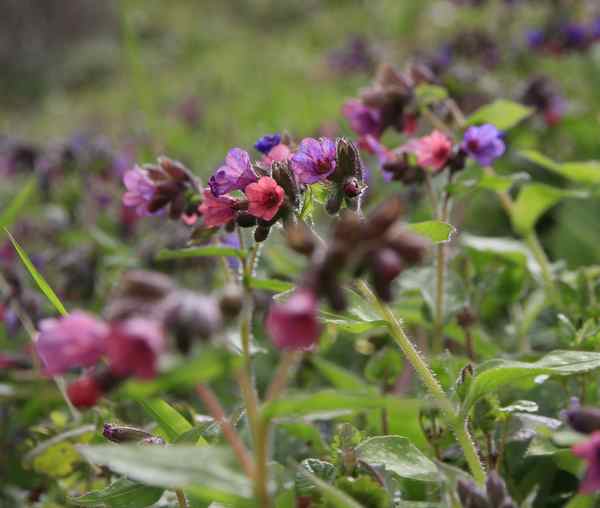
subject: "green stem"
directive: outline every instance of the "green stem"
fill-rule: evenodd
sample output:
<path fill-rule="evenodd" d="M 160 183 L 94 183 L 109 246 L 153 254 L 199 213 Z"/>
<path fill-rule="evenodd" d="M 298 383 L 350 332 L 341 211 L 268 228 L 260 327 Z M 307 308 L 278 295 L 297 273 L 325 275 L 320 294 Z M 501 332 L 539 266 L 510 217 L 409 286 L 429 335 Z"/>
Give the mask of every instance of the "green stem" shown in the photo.
<path fill-rule="evenodd" d="M 562 302 L 559 291 L 557 291 L 552 274 L 549 261 L 546 255 L 535 231 L 532 231 L 523 237 L 525 241 L 541 269 L 542 275 L 547 292 L 550 299 L 558 308 L 562 307 Z"/>
<path fill-rule="evenodd" d="M 445 414 L 458 442 L 461 447 L 474 479 L 480 484 L 484 484 L 486 474 L 481 462 L 474 443 L 468 430 L 466 419 L 462 419 L 425 361 L 408 338 L 403 329 L 400 322 L 389 307 L 378 299 L 364 281 L 358 280 L 357 286 L 363 297 L 377 309 L 382 317 L 387 323 L 392 336 L 434 399 Z"/>

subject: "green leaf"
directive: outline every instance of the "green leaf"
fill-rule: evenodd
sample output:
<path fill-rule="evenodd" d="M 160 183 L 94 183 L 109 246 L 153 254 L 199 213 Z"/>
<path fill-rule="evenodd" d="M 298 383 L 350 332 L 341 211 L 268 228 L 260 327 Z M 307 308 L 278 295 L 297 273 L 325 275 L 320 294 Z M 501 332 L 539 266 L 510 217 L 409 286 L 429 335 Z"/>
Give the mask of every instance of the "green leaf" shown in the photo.
<path fill-rule="evenodd" d="M 68 314 L 64 306 L 58 297 L 33 264 L 25 251 L 20 246 L 16 240 L 6 228 L 5 230 L 11 242 L 18 254 L 22 262 L 42 292 L 59 313 L 64 316 Z"/>
<path fill-rule="evenodd" d="M 362 460 L 371 465 L 383 465 L 385 469 L 394 473 L 403 478 L 425 481 L 440 481 L 440 476 L 434 463 L 415 447 L 407 438 L 399 436 L 377 436 L 366 440 L 355 449 L 358 459 Z"/>
<path fill-rule="evenodd" d="M 212 446 L 195 447 L 191 446 L 168 446 L 103 445 L 99 446 L 79 446 L 79 452 L 93 463 L 107 466 L 113 471 L 148 485 L 172 489 L 177 488 L 186 488 L 186 493 L 203 498 L 207 497 L 213 501 L 235 504 L 241 500 L 252 496 L 252 486 L 250 480 L 237 470 L 234 457 L 228 449 Z"/>
<path fill-rule="evenodd" d="M 478 368 L 475 376 L 472 380 L 465 398 L 462 411 L 466 414 L 476 401 L 486 394 L 491 394 L 508 385 L 531 380 L 540 375 L 557 376 L 567 376 L 581 374 L 600 368 L 600 353 L 584 351 L 564 351 L 558 350 L 552 352 L 535 362 L 528 363 L 524 362 L 501 360 L 492 360 L 484 363 Z"/>
<path fill-rule="evenodd" d="M 159 252 L 156 257 L 156 261 L 161 261 L 183 259 L 201 257 L 210 257 L 217 256 L 236 257 L 243 259 L 245 254 L 243 250 L 237 248 L 217 245 L 210 245 L 208 246 L 196 247 L 174 250 L 164 249 Z"/>
<path fill-rule="evenodd" d="M 417 223 L 408 224 L 406 225 L 407 229 L 420 236 L 422 236 L 434 243 L 444 243 L 450 241 L 456 230 L 451 224 L 440 221 L 431 220 Z"/>
<path fill-rule="evenodd" d="M 593 161 L 573 162 L 559 163 L 533 150 L 519 151 L 519 155 L 531 162 L 573 181 L 586 184 L 595 184 L 600 183 L 600 161 Z"/>
<path fill-rule="evenodd" d="M 166 402 L 160 399 L 139 399 L 138 402 L 143 408 L 159 425 L 165 433 L 169 441 L 175 441 L 178 437 L 192 429 L 192 426 L 179 412 Z"/>
<path fill-rule="evenodd" d="M 372 394 L 353 394 L 345 393 L 335 390 L 324 390 L 311 394 L 305 394 L 292 396 L 268 402 L 262 407 L 262 414 L 265 419 L 269 420 L 274 418 L 309 415 L 327 412 L 346 411 L 362 411 L 384 407 L 387 404 L 385 398 L 375 396 Z"/>
<path fill-rule="evenodd" d="M 162 495 L 164 489 L 156 487 L 151 487 L 143 485 L 125 478 L 121 478 L 101 490 L 90 492 L 82 496 L 73 498 L 69 498 L 69 502 L 82 506 L 98 508 L 110 507 L 111 508 L 145 508 L 157 502 Z"/>
<path fill-rule="evenodd" d="M 524 186 L 520 191 L 511 212 L 511 219 L 515 228 L 519 233 L 526 234 L 532 231 L 537 221 L 545 212 L 564 198 L 581 198 L 588 197 L 586 193 L 580 191 L 561 189 L 543 184 L 537 183 Z"/>
<path fill-rule="evenodd" d="M 416 87 L 415 92 L 417 103 L 420 107 L 426 107 L 433 104 L 440 102 L 444 100 L 448 97 L 448 93 L 446 89 L 440 86 L 429 84 L 421 84 Z"/>
<path fill-rule="evenodd" d="M 472 125 L 489 123 L 494 125 L 500 130 L 506 130 L 510 129 L 529 116 L 533 113 L 533 109 L 522 105 L 518 103 L 503 99 L 499 99 L 482 107 L 469 116 L 467 120 L 467 125 Z"/>
<path fill-rule="evenodd" d="M 26 205 L 30 204 L 34 197 L 37 190 L 37 178 L 33 177 L 28 180 L 23 186 L 20 191 L 4 209 L 0 215 L 0 228 L 5 229 L 10 227 L 18 217 L 19 214 Z"/>
<path fill-rule="evenodd" d="M 334 506 L 338 508 L 364 508 L 359 503 L 345 493 L 319 478 L 300 465 L 298 468 L 299 474 L 304 476 L 312 482 L 321 492 L 324 497 Z"/>
<path fill-rule="evenodd" d="M 250 278 L 250 286 L 251 288 L 279 293 L 291 290 L 295 287 L 293 283 L 285 281 L 274 279 L 264 279 Z"/>
<path fill-rule="evenodd" d="M 339 389 L 351 391 L 363 391 L 373 389 L 368 384 L 352 372 L 322 358 L 316 357 L 312 357 L 311 362 L 322 375 L 335 387 Z"/>

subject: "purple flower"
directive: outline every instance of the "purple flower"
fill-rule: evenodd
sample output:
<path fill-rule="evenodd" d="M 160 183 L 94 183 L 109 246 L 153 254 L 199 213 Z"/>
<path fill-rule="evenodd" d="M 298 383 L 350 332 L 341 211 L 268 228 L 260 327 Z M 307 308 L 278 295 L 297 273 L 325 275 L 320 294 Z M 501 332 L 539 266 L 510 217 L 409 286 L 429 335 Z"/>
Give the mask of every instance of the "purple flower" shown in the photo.
<path fill-rule="evenodd" d="M 273 340 L 276 348 L 289 350 L 307 350 L 315 346 L 321 333 L 321 327 L 317 318 L 318 304 L 316 296 L 310 289 L 299 289 L 286 301 L 282 303 L 275 303 L 271 306 L 266 322 L 266 327 Z"/>
<path fill-rule="evenodd" d="M 496 127 L 490 124 L 471 127 L 466 130 L 461 148 L 470 156 L 476 160 L 481 166 L 488 166 L 505 152 L 505 144 L 502 139 L 501 134 Z"/>
<path fill-rule="evenodd" d="M 268 154 L 270 150 L 281 142 L 281 138 L 280 134 L 276 133 L 275 134 L 262 136 L 262 137 L 258 139 L 254 146 L 258 151 L 264 154 Z"/>
<path fill-rule="evenodd" d="M 572 451 L 575 455 L 583 459 L 589 464 L 584 479 L 580 485 L 580 492 L 584 494 L 589 494 L 594 492 L 600 490 L 600 431 L 592 433 L 589 440 L 573 446 Z"/>
<path fill-rule="evenodd" d="M 308 184 L 312 184 L 325 179 L 336 169 L 336 152 L 335 143 L 331 140 L 327 138 L 320 138 L 319 140 L 312 138 L 306 138 L 301 142 L 297 151 L 293 156 L 291 160 L 291 165 L 294 172 L 300 183 Z"/>
<path fill-rule="evenodd" d="M 248 185 L 258 180 L 257 176 L 253 170 L 249 154 L 243 150 L 238 148 L 234 148 L 228 152 L 225 161 L 225 165 L 219 167 L 209 180 L 208 184 L 214 196 L 218 197 L 229 192 L 236 190 L 242 190 Z"/>
<path fill-rule="evenodd" d="M 570 23 L 563 27 L 562 32 L 564 39 L 564 43 L 567 48 L 579 49 L 584 47 L 587 43 L 587 39 L 588 35 L 585 27 L 574 23 Z"/>
<path fill-rule="evenodd" d="M 539 29 L 532 29 L 526 32 L 526 38 L 528 47 L 532 49 L 536 49 L 540 48 L 544 45 L 545 41 L 545 35 L 543 31 Z"/>
<path fill-rule="evenodd" d="M 351 129 L 361 136 L 371 135 L 378 139 L 382 132 L 381 113 L 377 110 L 364 105 L 361 101 L 355 99 L 351 99 L 344 104 L 342 108 L 342 114 L 349 122 Z"/>
<path fill-rule="evenodd" d="M 130 207 L 134 207 L 138 216 L 143 216 L 152 215 L 148 208 L 148 206 L 153 199 L 156 189 L 155 185 L 148 175 L 148 171 L 135 164 L 134 168 L 126 172 L 123 177 L 123 182 L 127 190 L 123 196 L 122 201 L 125 206 Z"/>
<path fill-rule="evenodd" d="M 51 375 L 62 374 L 75 367 L 86 367 L 95 364 L 105 351 L 106 347 L 106 341 L 109 331 L 108 325 L 83 311 L 75 311 L 69 315 L 56 319 L 46 319 L 41 321 L 39 325 L 40 330 L 35 344 L 37 352 L 46 368 L 46 372 Z"/>

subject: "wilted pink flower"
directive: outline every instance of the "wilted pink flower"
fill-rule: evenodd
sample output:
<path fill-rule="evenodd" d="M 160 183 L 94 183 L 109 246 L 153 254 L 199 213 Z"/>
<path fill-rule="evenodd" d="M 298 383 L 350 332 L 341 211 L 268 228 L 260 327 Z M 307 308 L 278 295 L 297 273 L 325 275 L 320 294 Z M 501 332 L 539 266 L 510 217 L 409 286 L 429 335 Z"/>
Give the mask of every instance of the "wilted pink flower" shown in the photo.
<path fill-rule="evenodd" d="M 113 325 L 107 341 L 107 354 L 112 372 L 118 376 L 125 377 L 132 375 L 144 379 L 155 378 L 159 354 L 163 351 L 165 343 L 164 332 L 161 325 L 154 320 L 141 318 L 133 318 Z"/>
<path fill-rule="evenodd" d="M 287 301 L 280 303 L 275 303 L 271 306 L 266 322 L 267 330 L 277 348 L 290 350 L 306 350 L 312 348 L 317 342 L 321 332 L 321 327 L 317 319 L 318 303 L 316 295 L 310 289 L 297 289 Z"/>
<path fill-rule="evenodd" d="M 40 330 L 35 344 L 37 352 L 45 366 L 46 372 L 50 375 L 62 374 L 73 368 L 90 366 L 96 363 L 106 349 L 106 341 L 109 331 L 108 325 L 89 314 L 81 311 L 76 311 L 62 318 L 42 320 L 39 325 Z"/>
<path fill-rule="evenodd" d="M 267 154 L 263 156 L 262 161 L 265 164 L 269 165 L 276 161 L 284 161 L 289 160 L 292 156 L 292 152 L 288 145 L 282 144 L 277 144 L 269 150 Z"/>
<path fill-rule="evenodd" d="M 450 156 L 452 151 L 452 142 L 448 137 L 439 131 L 435 130 L 428 136 L 423 137 L 419 139 L 416 151 L 417 161 L 420 166 L 438 171 L 444 167 Z"/>
<path fill-rule="evenodd" d="M 140 216 L 144 216 L 151 215 L 148 206 L 153 199 L 156 190 L 156 186 L 150 178 L 146 170 L 136 165 L 133 169 L 126 171 L 123 177 L 123 182 L 127 190 L 123 196 L 122 201 L 125 206 L 135 208 L 136 212 Z"/>
<path fill-rule="evenodd" d="M 209 186 L 214 196 L 217 197 L 235 190 L 244 190 L 247 185 L 251 183 L 256 182 L 258 178 L 253 169 L 249 154 L 245 151 L 239 148 L 233 148 L 228 153 L 225 159 L 225 164 L 216 170 L 209 180 Z"/>
<path fill-rule="evenodd" d="M 584 442 L 574 445 L 572 450 L 575 455 L 583 459 L 589 464 L 584 478 L 580 485 L 580 491 L 584 494 L 588 494 L 600 490 L 600 431 L 596 431 L 590 435 L 590 439 Z"/>
<path fill-rule="evenodd" d="M 320 138 L 319 140 L 312 138 L 306 138 L 301 142 L 297 151 L 291 159 L 291 167 L 300 183 L 308 184 L 312 184 L 325 179 L 336 169 L 336 152 L 335 143 L 331 140 L 327 138 Z"/>
<path fill-rule="evenodd" d="M 355 99 L 350 99 L 342 106 L 342 114 L 349 122 L 350 128 L 360 136 L 370 135 L 379 138 L 383 130 L 381 119 L 381 114 L 379 110 L 366 106 L 362 101 Z"/>
<path fill-rule="evenodd" d="M 246 187 L 245 192 L 249 202 L 248 212 L 254 216 L 268 221 L 272 219 L 279 209 L 283 202 L 285 195 L 283 188 L 279 186 L 273 178 L 269 177 L 261 177 L 258 182 L 250 184 Z"/>
<path fill-rule="evenodd" d="M 226 224 L 236 217 L 238 201 L 233 197 L 226 195 L 215 197 L 209 188 L 203 191 L 203 201 L 198 209 L 204 220 L 204 224 L 208 227 L 217 227 Z"/>

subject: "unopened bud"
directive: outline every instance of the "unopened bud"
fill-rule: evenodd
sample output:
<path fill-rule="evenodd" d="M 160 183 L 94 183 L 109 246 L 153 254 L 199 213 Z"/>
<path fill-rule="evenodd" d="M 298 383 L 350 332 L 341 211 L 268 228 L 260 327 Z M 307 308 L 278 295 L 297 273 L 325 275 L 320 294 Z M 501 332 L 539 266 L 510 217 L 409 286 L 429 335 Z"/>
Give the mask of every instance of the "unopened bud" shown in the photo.
<path fill-rule="evenodd" d="M 243 292 L 239 285 L 235 284 L 227 284 L 224 289 L 219 300 L 219 305 L 223 315 L 229 318 L 235 318 L 240 312 L 243 305 Z"/>
<path fill-rule="evenodd" d="M 486 495 L 480 488 L 478 488 L 474 482 L 470 480 L 467 480 L 460 478 L 457 483 L 457 492 L 463 508 L 491 508 Z"/>
<path fill-rule="evenodd" d="M 486 486 L 487 494 L 492 506 L 495 508 L 499 508 L 504 506 L 505 501 L 512 502 L 504 481 L 496 471 L 494 470 L 489 472 L 486 482 Z"/>
<path fill-rule="evenodd" d="M 418 264 L 422 262 L 425 255 L 430 244 L 430 242 L 421 236 L 414 234 L 402 228 L 396 228 L 388 237 L 388 246 L 396 251 L 408 265 Z"/>
<path fill-rule="evenodd" d="M 272 177 L 284 190 L 290 202 L 295 209 L 300 205 L 300 190 L 293 172 L 290 167 L 289 161 L 275 161 L 272 165 Z"/>
<path fill-rule="evenodd" d="M 343 190 L 346 197 L 353 198 L 358 196 L 362 193 L 362 188 L 359 182 L 355 177 L 351 177 L 344 182 L 343 186 Z"/>
<path fill-rule="evenodd" d="M 306 224 L 301 221 L 295 222 L 297 223 L 292 224 L 286 228 L 286 237 L 288 246 L 295 251 L 306 256 L 312 255 L 316 245 L 315 236 Z"/>
<path fill-rule="evenodd" d="M 362 166 L 358 150 L 352 142 L 345 138 L 338 138 L 336 141 L 336 155 L 337 159 L 336 166 L 336 170 L 334 174 L 334 180 L 338 181 L 342 181 L 346 178 L 353 177 L 359 180 L 363 178 Z"/>
<path fill-rule="evenodd" d="M 576 407 L 566 411 L 565 413 L 568 424 L 576 431 L 587 434 L 600 430 L 600 409 L 588 407 Z"/>
<path fill-rule="evenodd" d="M 259 243 L 265 241 L 267 238 L 270 232 L 270 227 L 266 226 L 258 225 L 260 226 L 257 226 L 254 232 L 254 237 L 255 241 Z"/>
<path fill-rule="evenodd" d="M 121 281 L 119 292 L 121 295 L 143 300 L 157 300 L 165 297 L 175 289 L 175 287 L 170 277 L 158 272 L 139 270 L 133 270 L 125 273 Z"/>
<path fill-rule="evenodd" d="M 146 438 L 152 437 L 152 434 L 140 429 L 134 427 L 117 425 L 115 424 L 105 423 L 103 429 L 103 436 L 107 439 L 115 443 L 136 442 Z"/>
<path fill-rule="evenodd" d="M 475 324 L 477 320 L 477 316 L 470 306 L 465 306 L 456 316 L 458 324 L 463 328 L 469 328 Z"/>
<path fill-rule="evenodd" d="M 379 237 L 385 233 L 402 215 L 404 207 L 400 198 L 396 196 L 387 200 L 378 207 L 368 216 L 367 221 L 366 229 L 368 229 L 369 235 L 374 238 Z"/>
<path fill-rule="evenodd" d="M 255 217 L 247 212 L 240 212 L 237 217 L 236 220 L 238 226 L 245 228 L 255 226 L 257 221 Z"/>

